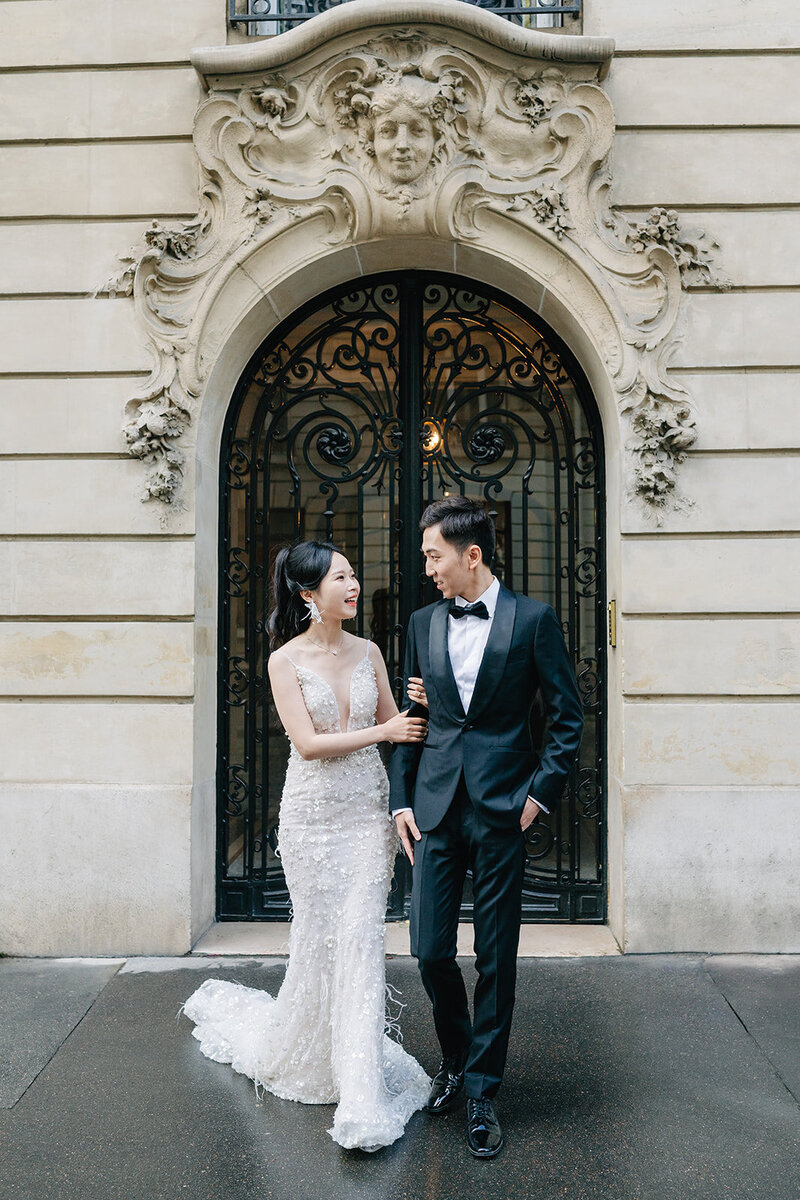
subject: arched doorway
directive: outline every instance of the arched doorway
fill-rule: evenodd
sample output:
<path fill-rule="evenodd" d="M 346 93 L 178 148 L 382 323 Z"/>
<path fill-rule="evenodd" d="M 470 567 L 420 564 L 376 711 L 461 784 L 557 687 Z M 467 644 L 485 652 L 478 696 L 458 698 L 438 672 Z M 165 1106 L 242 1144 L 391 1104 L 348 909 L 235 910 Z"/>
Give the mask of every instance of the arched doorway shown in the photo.
<path fill-rule="evenodd" d="M 266 672 L 270 566 L 278 547 L 295 538 L 327 536 L 343 547 L 364 587 L 357 631 L 378 641 L 394 679 L 402 662 L 404 629 L 411 611 L 430 600 L 419 551 L 418 518 L 426 502 L 451 490 L 485 498 L 499 527 L 497 572 L 508 586 L 554 604 L 574 658 L 587 716 L 581 755 L 557 812 L 538 824 L 530 839 L 523 906 L 523 920 L 604 920 L 605 677 L 604 500 L 602 429 L 594 401 L 578 362 L 540 318 L 500 292 L 460 277 L 410 270 L 359 280 L 316 299 L 275 330 L 252 357 L 235 390 L 222 437 L 220 511 L 220 611 L 217 775 L 218 785 L 217 909 L 220 919 L 286 919 L 289 902 L 276 849 L 278 807 L 287 754 L 286 740 L 271 703 Z M 407 866 L 398 859 L 389 916 L 404 916 L 410 884 Z"/>

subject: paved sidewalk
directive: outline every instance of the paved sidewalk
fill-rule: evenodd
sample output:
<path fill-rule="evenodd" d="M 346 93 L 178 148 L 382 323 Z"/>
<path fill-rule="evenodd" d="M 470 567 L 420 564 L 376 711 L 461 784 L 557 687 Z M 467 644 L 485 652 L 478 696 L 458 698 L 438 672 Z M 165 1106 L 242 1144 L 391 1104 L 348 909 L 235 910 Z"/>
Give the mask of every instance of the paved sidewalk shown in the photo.
<path fill-rule="evenodd" d="M 251 1082 L 202 1056 L 178 1007 L 207 974 L 276 990 L 284 972 L 285 960 L 199 958 L 110 961 L 0 960 L 0 1197 L 4 1200 L 392 1200 L 558 1200 L 797 1200 L 800 1196 L 800 957 L 627 956 L 623 957 L 521 960 L 516 1013 L 506 1080 L 498 1103 L 508 1146 L 495 1162 L 476 1162 L 465 1152 L 462 1109 L 435 1120 L 417 1113 L 400 1143 L 374 1155 L 341 1151 L 326 1134 L 333 1110 L 256 1097 Z M 413 961 L 397 957 L 388 963 L 389 979 L 408 1003 L 401 1019 L 406 1045 L 431 1071 L 438 1060 L 428 1007 Z"/>

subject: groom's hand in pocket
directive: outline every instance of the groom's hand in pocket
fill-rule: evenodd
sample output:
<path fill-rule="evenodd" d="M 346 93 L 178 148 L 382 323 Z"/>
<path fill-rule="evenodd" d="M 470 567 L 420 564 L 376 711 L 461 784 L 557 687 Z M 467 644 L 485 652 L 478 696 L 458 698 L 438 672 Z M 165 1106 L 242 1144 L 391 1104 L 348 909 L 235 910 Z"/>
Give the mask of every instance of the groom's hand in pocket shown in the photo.
<path fill-rule="evenodd" d="M 529 796 L 526 800 L 521 816 L 520 825 L 523 832 L 527 830 L 536 818 L 541 810 L 539 805 Z"/>
<path fill-rule="evenodd" d="M 413 843 L 420 840 L 421 834 L 415 821 L 413 811 L 409 809 L 396 813 L 395 820 L 398 833 L 409 861 L 413 867 L 414 859 Z"/>

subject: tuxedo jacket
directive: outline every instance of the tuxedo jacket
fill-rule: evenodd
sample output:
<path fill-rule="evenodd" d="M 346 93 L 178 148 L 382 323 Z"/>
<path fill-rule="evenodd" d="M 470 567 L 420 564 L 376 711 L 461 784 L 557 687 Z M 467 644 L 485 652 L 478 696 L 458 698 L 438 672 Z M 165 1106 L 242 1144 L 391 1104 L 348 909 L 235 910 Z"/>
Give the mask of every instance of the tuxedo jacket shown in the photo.
<path fill-rule="evenodd" d="M 409 676 L 422 676 L 429 704 L 429 730 L 425 744 L 396 744 L 390 763 L 390 808 L 412 807 L 420 831 L 430 831 L 439 824 L 453 799 L 462 771 L 471 801 L 490 826 L 510 828 L 517 825 L 528 794 L 553 811 L 557 805 L 580 744 L 583 723 L 582 706 L 573 669 L 556 614 L 550 606 L 511 591 L 501 585 L 493 621 L 468 711 L 464 712 L 448 654 L 449 601 L 442 600 L 413 613 L 409 624 L 405 660 L 405 708 L 410 703 L 407 693 Z M 548 719 L 544 746 L 537 755 L 531 729 L 531 708 L 540 689 Z"/>

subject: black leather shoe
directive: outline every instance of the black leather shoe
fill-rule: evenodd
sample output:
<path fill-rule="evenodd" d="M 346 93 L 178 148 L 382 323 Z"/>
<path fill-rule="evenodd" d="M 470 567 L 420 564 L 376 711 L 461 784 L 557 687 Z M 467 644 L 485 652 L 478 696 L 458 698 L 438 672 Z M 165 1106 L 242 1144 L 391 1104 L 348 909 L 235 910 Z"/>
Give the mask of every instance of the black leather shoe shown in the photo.
<path fill-rule="evenodd" d="M 504 1144 L 504 1139 L 493 1103 L 489 1098 L 467 1100 L 467 1140 L 468 1148 L 472 1155 L 478 1158 L 491 1158 L 500 1153 Z"/>
<path fill-rule="evenodd" d="M 464 1086 L 464 1071 L 466 1055 L 462 1053 L 458 1055 L 445 1056 L 441 1062 L 439 1070 L 433 1080 L 426 1106 L 428 1112 L 434 1114 L 442 1113 L 451 1109 L 457 1104 L 463 1094 Z"/>

